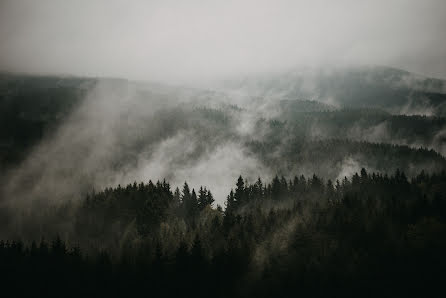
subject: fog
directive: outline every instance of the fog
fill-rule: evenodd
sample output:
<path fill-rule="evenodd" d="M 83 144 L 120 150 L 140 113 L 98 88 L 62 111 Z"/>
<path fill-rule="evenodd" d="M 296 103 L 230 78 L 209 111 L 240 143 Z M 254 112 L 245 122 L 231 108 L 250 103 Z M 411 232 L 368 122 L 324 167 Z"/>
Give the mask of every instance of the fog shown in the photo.
<path fill-rule="evenodd" d="M 260 118 L 272 119 L 280 115 L 279 101 L 285 99 L 314 99 L 329 105 L 328 109 L 337 109 L 351 102 L 341 102 L 354 86 L 362 93 L 367 93 L 356 85 L 355 78 L 386 85 L 391 91 L 395 88 L 439 92 L 445 92 L 446 84 L 409 73 L 375 69 L 371 72 L 349 72 L 359 66 L 371 71 L 370 65 L 383 65 L 403 68 L 417 74 L 446 78 L 446 42 L 443 31 L 446 26 L 446 2 L 442 1 L 253 1 L 87 1 L 65 2 L 52 0 L 32 1 L 0 1 L 0 71 L 104 77 L 117 77 L 143 81 L 155 81 L 170 85 L 146 84 L 121 80 L 99 80 L 84 101 L 54 133 L 45 137 L 10 175 L 4 187 L 9 197 L 26 201 L 51 193 L 52 198 L 69 198 L 109 186 L 147 180 L 167 179 L 174 186 L 181 186 L 185 179 L 195 188 L 203 185 L 212 189 L 218 204 L 222 204 L 239 174 L 252 181 L 260 174 L 267 180 L 279 172 L 280 167 L 267 166 L 247 148 L 246 143 L 270 139 L 271 130 L 259 124 Z M 375 142 L 390 142 L 418 147 L 426 144 L 392 139 L 385 121 L 368 128 L 354 127 L 345 133 L 353 138 Z M 197 107 L 223 108 L 232 104 L 241 109 L 234 113 L 224 110 L 232 118 L 224 125 L 226 132 L 193 111 Z M 394 113 L 433 115 L 439 110 L 421 97 L 410 93 L 405 105 L 395 107 Z M 357 158 L 345 157 L 328 176 L 341 179 L 359 170 L 361 166 L 374 167 Z M 285 165 L 290 174 L 311 174 L 316 170 L 311 165 Z M 444 154 L 444 128 L 436 132 L 432 147 Z M 311 128 L 311 137 L 331 137 L 323 126 L 315 125 Z M 276 148 L 267 155 L 275 159 L 285 153 Z M 172 87 L 189 84 L 203 89 Z M 279 141 L 285 145 L 291 136 L 284 135 Z M 331 168 L 328 164 L 319 168 Z"/>
<path fill-rule="evenodd" d="M 24 206 L 33 201 L 43 201 L 62 202 L 80 198 L 88 192 L 100 190 L 106 187 L 150 180 L 154 181 L 166 179 L 174 187 L 181 187 L 186 180 L 192 188 L 198 189 L 202 185 L 211 188 L 217 203 L 223 207 L 225 198 L 240 174 L 252 182 L 260 176 L 269 179 L 273 174 L 259 160 L 244 147 L 243 138 L 249 133 L 254 134 L 254 128 L 244 122 L 252 121 L 253 115 L 246 112 L 241 112 L 227 123 L 227 129 L 219 133 L 214 121 L 201 116 L 198 109 L 209 106 L 220 107 L 223 103 L 218 93 L 210 93 L 200 90 L 171 88 L 159 85 L 136 83 L 125 80 L 103 79 L 93 84 L 84 100 L 53 133 L 47 135 L 32 151 L 23 162 L 8 173 L 8 178 L 2 187 L 4 197 L 12 199 L 16 206 Z M 242 104 L 244 98 L 234 99 Z M 245 127 L 240 132 L 239 127 Z"/>
<path fill-rule="evenodd" d="M 0 5 L 0 69 L 11 71 L 121 77 L 179 83 L 203 82 L 209 79 L 262 72 L 273 72 L 300 66 L 349 65 L 384 65 L 397 67 L 428 76 L 446 78 L 446 40 L 443 35 L 446 24 L 446 2 L 442 0 L 408 1 L 403 0 L 381 1 L 355 1 L 351 0 L 331 1 L 162 1 L 108 1 L 2 0 Z"/>

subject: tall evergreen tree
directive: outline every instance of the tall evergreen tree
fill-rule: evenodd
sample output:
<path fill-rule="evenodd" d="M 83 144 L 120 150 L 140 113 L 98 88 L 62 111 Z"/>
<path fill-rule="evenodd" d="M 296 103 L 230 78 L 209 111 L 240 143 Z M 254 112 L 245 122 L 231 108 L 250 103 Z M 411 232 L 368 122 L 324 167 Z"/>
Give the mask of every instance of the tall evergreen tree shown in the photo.
<path fill-rule="evenodd" d="M 235 202 L 237 206 L 240 206 L 246 203 L 247 200 L 246 199 L 245 184 L 243 179 L 240 175 L 237 181 L 234 196 Z"/>

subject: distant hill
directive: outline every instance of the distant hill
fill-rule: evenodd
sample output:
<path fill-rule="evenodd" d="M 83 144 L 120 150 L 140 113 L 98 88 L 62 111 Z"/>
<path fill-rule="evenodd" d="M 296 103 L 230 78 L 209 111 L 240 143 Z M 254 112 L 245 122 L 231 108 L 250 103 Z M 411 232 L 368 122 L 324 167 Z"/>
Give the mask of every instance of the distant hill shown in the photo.
<path fill-rule="evenodd" d="M 406 73 L 390 69 L 388 74 L 376 70 L 368 77 L 363 73 L 318 74 L 317 78 L 325 78 L 315 85 L 309 85 L 295 75 L 276 80 L 270 79 L 268 85 L 258 85 L 252 94 L 240 92 L 241 97 L 218 90 L 208 90 L 107 78 L 90 78 L 31 76 L 0 74 L 0 165 L 2 169 L 8 196 L 19 197 L 22 190 L 29 191 L 22 198 L 33 198 L 51 193 L 58 197 L 70 198 L 93 188 L 118 183 L 127 183 L 131 179 L 152 176 L 168 179 L 174 183 L 195 177 L 218 177 L 208 183 L 218 183 L 220 194 L 225 193 L 225 181 L 232 180 L 234 175 L 263 172 L 266 177 L 282 172 L 286 176 L 303 173 L 332 179 L 358 171 L 362 167 L 381 172 L 400 170 L 411 176 L 423 169 L 429 172 L 436 172 L 446 168 L 446 119 L 438 116 L 394 115 L 395 111 L 408 114 L 416 100 L 409 105 L 410 95 L 423 94 L 423 108 L 440 114 L 445 95 L 441 93 L 428 93 L 421 89 L 440 89 L 440 81 L 422 81 L 410 90 L 399 78 Z M 310 87 L 327 96 L 318 98 L 307 92 Z M 374 94 L 387 94 L 374 102 Z"/>
<path fill-rule="evenodd" d="M 298 99 L 302 98 L 316 100 L 340 107 L 379 107 L 393 113 L 410 114 L 422 114 L 442 116 L 446 116 L 446 81 L 432 78 L 427 78 L 397 69 L 385 67 L 361 67 L 359 68 L 317 69 L 310 69 L 240 78 L 225 81 L 222 88 L 259 97 L 274 99 Z"/>
<path fill-rule="evenodd" d="M 79 106 L 82 101 L 88 92 L 96 83 L 96 79 L 69 77 L 38 76 L 10 74 L 2 73 L 0 76 L 0 163 L 17 161 L 23 158 L 24 154 L 36 143 L 41 140 L 44 134 L 49 130 L 54 130 L 72 111 L 75 107 Z"/>

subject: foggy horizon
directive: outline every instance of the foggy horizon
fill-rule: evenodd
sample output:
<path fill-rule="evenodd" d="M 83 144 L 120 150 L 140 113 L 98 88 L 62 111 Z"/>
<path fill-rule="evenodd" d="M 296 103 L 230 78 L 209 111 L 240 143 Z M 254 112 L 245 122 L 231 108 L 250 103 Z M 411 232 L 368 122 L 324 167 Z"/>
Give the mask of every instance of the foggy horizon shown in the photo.
<path fill-rule="evenodd" d="M 171 1 L 79 1 L 72 3 L 51 0 L 37 1 L 20 0 L 16 1 L 2 0 L 0 4 L 0 70 L 13 72 L 74 75 L 78 76 L 111 77 L 148 81 L 184 83 L 228 78 L 235 76 L 284 71 L 291 69 L 328 67 L 387 66 L 398 68 L 428 77 L 446 79 L 446 43 L 443 32 L 446 27 L 446 3 L 440 0 L 416 1 L 350 1 L 275 1 L 189 1 L 182 3 Z"/>

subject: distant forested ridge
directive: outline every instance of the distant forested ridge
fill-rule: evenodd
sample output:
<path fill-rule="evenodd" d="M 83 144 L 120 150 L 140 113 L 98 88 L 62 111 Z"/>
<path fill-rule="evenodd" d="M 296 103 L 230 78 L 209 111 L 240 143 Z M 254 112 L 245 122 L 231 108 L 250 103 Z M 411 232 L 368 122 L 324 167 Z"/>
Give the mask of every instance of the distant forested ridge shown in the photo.
<path fill-rule="evenodd" d="M 378 66 L 326 70 L 322 69 L 293 70 L 272 75 L 268 74 L 225 81 L 226 90 L 234 90 L 259 97 L 272 97 L 278 99 L 315 99 L 331 105 L 335 104 L 341 107 L 352 108 L 380 108 L 392 113 L 417 114 L 421 113 L 439 116 L 446 116 L 446 107 L 445 102 L 446 84 L 444 80 L 422 77 L 400 69 Z"/>
<path fill-rule="evenodd" d="M 57 149 L 60 135 L 74 124 L 71 133 L 76 133 L 83 138 L 70 138 L 72 150 L 84 150 L 85 144 L 100 138 L 114 140 L 110 158 L 100 163 L 109 171 L 121 172 L 125 167 L 135 167 L 142 154 L 147 160 L 155 147 L 163 142 L 181 135 L 190 135 L 197 146 L 188 158 L 199 159 L 206 153 L 228 143 L 240 144 L 251 155 L 268 163 L 272 172 L 286 175 L 304 172 L 308 174 L 315 173 L 326 178 L 336 179 L 342 170 L 345 159 L 351 159 L 359 164 L 356 170 L 363 166 L 380 172 L 393 171 L 397 168 L 402 169 L 410 176 L 422 169 L 430 172 L 444 169 L 443 157 L 432 154 L 431 149 L 444 155 L 446 151 L 446 121 L 441 113 L 431 113 L 419 115 L 404 115 L 404 106 L 412 100 L 407 94 L 404 102 L 390 104 L 399 106 L 401 110 L 396 114 L 382 105 L 344 105 L 338 107 L 316 100 L 304 100 L 296 95 L 295 99 L 281 100 L 265 97 L 239 99 L 243 108 L 231 103 L 231 96 L 215 92 L 150 84 L 146 85 L 133 83 L 125 80 L 58 77 L 43 77 L 3 74 L 0 78 L 0 165 L 6 169 L 12 169 L 25 161 L 40 145 L 50 143 Z M 446 104 L 444 95 L 435 99 L 436 104 L 442 106 Z M 434 81 L 425 85 L 440 90 L 441 83 Z M 319 152 L 320 156 L 305 160 L 309 152 Z M 372 80 L 365 80 L 362 84 L 371 83 L 370 88 L 377 88 L 383 84 L 374 85 Z M 101 132 L 100 128 L 107 120 L 109 131 Z M 52 153 L 59 155 L 70 154 L 64 151 Z M 383 99 L 393 102 L 394 97 L 388 96 Z M 130 93 L 133 98 L 120 100 Z M 328 146 L 332 154 L 323 152 Z M 97 86 L 108 85 L 105 91 Z M 269 161 L 279 155 L 281 160 Z M 409 90 L 403 86 L 394 90 Z M 260 148 L 268 148 L 268 152 Z"/>

